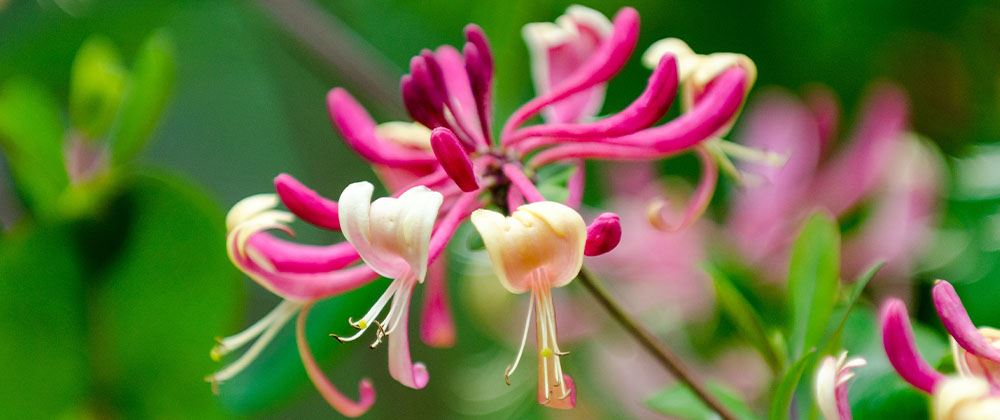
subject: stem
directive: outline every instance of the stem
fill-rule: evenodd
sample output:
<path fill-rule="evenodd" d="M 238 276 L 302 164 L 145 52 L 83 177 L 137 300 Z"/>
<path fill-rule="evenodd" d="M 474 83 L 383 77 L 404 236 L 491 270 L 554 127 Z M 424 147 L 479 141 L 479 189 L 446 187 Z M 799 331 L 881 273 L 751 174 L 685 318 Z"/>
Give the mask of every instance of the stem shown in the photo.
<path fill-rule="evenodd" d="M 678 356 L 674 353 L 653 334 L 635 320 L 632 316 L 625 312 L 623 308 L 600 282 L 594 274 L 585 268 L 580 271 L 578 278 L 584 286 L 594 297 L 603 308 L 631 335 L 674 376 L 686 385 L 711 409 L 718 413 L 723 420 L 735 420 L 736 418 L 714 395 L 710 393 L 703 382 L 694 375 Z"/>

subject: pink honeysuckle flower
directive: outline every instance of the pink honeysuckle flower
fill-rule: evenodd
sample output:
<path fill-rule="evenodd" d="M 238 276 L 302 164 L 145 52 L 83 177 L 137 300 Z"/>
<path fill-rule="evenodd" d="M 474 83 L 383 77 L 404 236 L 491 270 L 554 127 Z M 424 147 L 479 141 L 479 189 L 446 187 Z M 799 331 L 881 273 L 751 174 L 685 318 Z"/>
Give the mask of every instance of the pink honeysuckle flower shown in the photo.
<path fill-rule="evenodd" d="M 814 384 L 814 395 L 821 413 L 826 420 L 850 420 L 852 417 L 847 393 L 850 380 L 854 377 L 853 369 L 862 367 L 866 365 L 866 361 L 861 358 L 847 359 L 847 352 L 843 351 L 839 357 L 829 356 L 825 357 L 815 375 Z"/>
<path fill-rule="evenodd" d="M 824 158 L 823 153 L 829 151 L 839 112 L 828 94 L 814 93 L 806 105 L 786 94 L 770 93 L 763 96 L 748 113 L 741 135 L 743 145 L 787 155 L 787 162 L 784 166 L 748 164 L 742 169 L 760 179 L 758 185 L 743 189 L 736 194 L 726 229 L 736 240 L 737 247 L 750 263 L 762 267 L 772 278 L 779 278 L 786 264 L 788 249 L 802 220 L 819 207 L 843 219 L 870 202 L 870 209 L 856 228 L 844 234 L 842 269 L 847 277 L 857 274 L 879 259 L 888 262 L 878 277 L 904 285 L 935 221 L 937 196 L 943 182 L 943 164 L 940 158 L 926 143 L 906 133 L 906 100 L 901 91 L 883 85 L 871 93 L 860 114 L 858 128 L 835 155 Z"/>
<path fill-rule="evenodd" d="M 587 228 L 587 239 L 584 254 L 589 257 L 601 255 L 611 251 L 620 243 L 622 232 L 620 222 L 620 218 L 616 213 L 606 212 L 598 216 Z"/>
<path fill-rule="evenodd" d="M 551 289 L 564 286 L 573 280 L 581 270 L 586 240 L 586 226 L 581 216 L 571 208 L 555 202 L 540 201 L 520 206 L 509 218 L 498 212 L 480 209 L 472 214 L 471 220 L 482 237 L 495 272 L 504 288 L 515 294 L 530 292 L 531 299 L 521 344 L 514 362 L 505 372 L 507 383 L 518 366 L 526 341 L 532 316 L 534 312 L 538 355 L 538 402 L 549 407 L 566 409 L 575 406 L 575 390 L 571 377 L 563 373 L 559 357 L 566 354 L 559 349 Z"/>
<path fill-rule="evenodd" d="M 986 327 L 978 329 L 973 324 L 952 285 L 945 280 L 938 280 L 932 289 L 932 300 L 941 321 L 950 336 L 955 369 L 961 377 L 976 378 L 984 381 L 996 392 L 1000 393 L 1000 337 L 996 329 Z M 928 393 L 933 393 L 943 376 L 934 370 L 923 361 L 916 349 L 906 312 L 905 305 L 897 299 L 891 299 L 883 305 L 882 315 L 883 321 L 883 339 L 890 362 L 903 378 L 916 387 Z"/>
<path fill-rule="evenodd" d="M 492 98 L 494 62 L 485 33 L 475 25 L 466 26 L 463 49 L 446 46 L 424 51 L 410 61 L 410 72 L 402 77 L 400 87 L 404 104 L 414 122 L 377 123 L 345 89 L 333 88 L 326 97 L 330 120 L 347 145 L 370 163 L 393 195 L 400 199 L 416 186 L 440 194 L 440 213 L 434 225 L 421 265 L 417 259 L 384 257 L 412 251 L 395 242 L 388 226 L 365 225 L 359 211 L 346 216 L 345 203 L 327 199 L 284 174 L 275 180 L 276 195 L 253 196 L 233 208 L 227 245 L 234 264 L 254 280 L 289 303 L 251 333 L 279 328 L 297 311 L 302 323 L 310 303 L 361 287 L 385 274 L 395 280 L 367 317 L 353 324 L 363 330 L 374 324 L 379 331 L 375 341 L 390 332 L 390 372 L 405 385 L 418 388 L 425 384 L 424 369 L 409 362 L 405 332 L 393 331 L 405 327 L 410 292 L 428 268 L 428 288 L 420 335 L 428 344 L 449 345 L 454 342 L 454 328 L 445 293 L 444 261 L 438 259 L 458 226 L 486 201 L 508 212 L 526 203 L 547 201 L 537 188 L 539 169 L 552 164 L 576 167 L 567 184 L 567 205 L 579 207 L 584 185 L 581 161 L 588 159 L 652 161 L 690 151 L 727 130 L 742 106 L 755 73 L 746 60 L 717 60 L 692 84 L 695 94 L 677 119 L 656 127 L 678 93 L 677 58 L 665 53 L 655 65 L 644 92 L 625 110 L 594 120 L 606 83 L 626 64 L 638 41 L 638 13 L 626 7 L 609 20 L 590 10 L 575 5 L 556 27 L 542 25 L 524 31 L 535 57 L 546 60 L 533 63 L 539 86 L 539 95 L 515 111 L 502 125 L 497 137 L 493 131 Z M 300 245 L 277 237 L 266 231 L 281 230 L 291 234 L 292 214 L 323 229 L 343 230 L 348 242 L 325 246 Z M 318 371 L 307 349 L 300 349 L 312 379 L 330 403 L 344 414 L 363 412 L 375 397 L 369 383 L 359 402 L 350 403 Z M 545 355 L 541 377 L 559 385 L 558 398 L 549 401 L 552 406 L 570 406 L 565 393 L 572 389 L 572 381 L 551 373 L 555 360 Z M 593 234 L 593 250 L 609 250 L 615 236 L 611 224 L 600 224 L 603 234 Z M 374 317 L 392 299 L 391 318 L 375 323 Z M 363 234 L 365 227 L 381 235 L 378 244 Z M 525 126 L 538 113 L 547 117 L 542 124 Z M 279 199 L 291 213 L 275 210 Z M 220 344 L 220 358 L 231 348 Z M 551 297 L 536 296 L 539 305 Z"/>

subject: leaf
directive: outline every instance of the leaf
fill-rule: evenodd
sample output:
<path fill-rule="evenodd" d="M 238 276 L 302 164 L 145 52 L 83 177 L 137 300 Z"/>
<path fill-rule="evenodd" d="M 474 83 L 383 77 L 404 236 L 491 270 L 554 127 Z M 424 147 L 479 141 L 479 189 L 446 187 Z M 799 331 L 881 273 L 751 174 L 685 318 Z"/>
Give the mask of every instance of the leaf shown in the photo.
<path fill-rule="evenodd" d="M 814 348 L 792 365 L 782 378 L 772 398 L 769 415 L 769 419 L 776 420 L 788 418 L 792 400 L 801 379 L 804 373 L 813 367 L 818 356 L 817 352 Z"/>
<path fill-rule="evenodd" d="M 27 205 L 37 215 L 47 216 L 54 215 L 59 197 L 69 183 L 63 159 L 62 144 L 64 128 L 58 105 L 45 88 L 30 80 L 16 78 L 6 82 L 0 90 L 0 145 L 5 153 L 16 185 Z"/>
<path fill-rule="evenodd" d="M 736 325 L 739 331 L 757 350 L 765 359 L 772 371 L 779 373 L 782 369 L 782 362 L 775 347 L 773 347 L 759 315 L 743 295 L 723 272 L 707 264 L 704 268 L 711 278 L 716 291 L 717 300 L 722 310 Z"/>
<path fill-rule="evenodd" d="M 834 354 L 837 349 L 832 348 L 840 339 L 843 329 L 846 324 L 851 312 L 866 286 L 885 265 L 885 261 L 879 261 L 871 266 L 856 279 L 853 283 L 851 291 L 844 305 L 842 318 L 832 333 L 828 334 L 820 348 L 825 349 L 825 354 Z"/>
<path fill-rule="evenodd" d="M 223 411 L 202 378 L 215 367 L 207 355 L 214 337 L 230 325 L 240 296 L 237 272 L 228 261 L 224 245 L 225 230 L 223 212 L 203 191 L 182 180 L 159 174 L 137 175 L 121 202 L 129 208 L 115 221 L 127 227 L 121 247 L 97 274 L 100 280 L 94 303 L 91 329 L 99 350 L 94 352 L 95 371 L 100 374 L 99 380 L 111 389 L 124 418 L 223 418 Z"/>
<path fill-rule="evenodd" d="M 685 385 L 678 383 L 669 386 L 646 400 L 646 405 L 655 411 L 663 415 L 675 418 L 688 419 L 718 419 L 719 415 L 708 407 Z M 721 385 L 709 383 L 708 387 L 710 392 L 739 419 L 755 419 L 756 417 L 747 404 L 734 392 Z"/>
<path fill-rule="evenodd" d="M 13 232 L 0 241 L 0 296 L 4 297 L 0 310 L 0 363 L 3 368 L 4 380 L 0 382 L 0 404 L 5 418 L 63 418 L 75 413 L 84 402 L 89 388 L 87 357 L 88 343 L 85 337 L 83 281 L 74 251 L 74 244 L 68 230 L 60 226 L 32 226 L 32 229 Z"/>
<path fill-rule="evenodd" d="M 174 44 L 169 35 L 161 29 L 145 42 L 136 58 L 121 107 L 115 123 L 109 136 L 113 161 L 118 164 L 129 161 L 145 147 L 166 105 L 174 84 L 175 72 Z"/>
<path fill-rule="evenodd" d="M 823 336 L 834 307 L 839 276 L 839 256 L 840 238 L 836 222 L 829 216 L 823 213 L 815 213 L 809 218 L 800 232 L 792 248 L 788 276 L 791 320 L 789 341 L 792 359 L 799 357 L 805 349 L 815 347 Z"/>
<path fill-rule="evenodd" d="M 69 98 L 69 111 L 71 124 L 79 130 L 89 139 L 95 140 L 104 136 L 111 127 L 122 99 L 128 74 L 122 65 L 117 50 L 107 38 L 95 36 L 88 39 L 79 50 L 73 64 Z"/>

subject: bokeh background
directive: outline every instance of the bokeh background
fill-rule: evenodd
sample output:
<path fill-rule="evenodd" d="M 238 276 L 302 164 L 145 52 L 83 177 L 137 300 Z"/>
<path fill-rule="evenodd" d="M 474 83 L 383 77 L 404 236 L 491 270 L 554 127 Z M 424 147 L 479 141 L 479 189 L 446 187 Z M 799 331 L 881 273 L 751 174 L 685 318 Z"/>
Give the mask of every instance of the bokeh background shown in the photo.
<path fill-rule="evenodd" d="M 64 110 L 68 101 L 73 60 L 84 41 L 96 34 L 106 36 L 129 64 L 149 36 L 163 28 L 173 41 L 176 76 L 172 94 L 145 150 L 124 168 L 120 184 L 99 196 L 97 210 L 82 216 L 24 219 L 6 229 L 0 247 L 0 417 L 17 418 L 210 418 L 215 417 L 316 418 L 334 415 L 308 383 L 296 356 L 291 329 L 286 329 L 255 366 L 214 394 L 202 377 L 218 367 L 207 357 L 214 337 L 238 331 L 271 308 L 277 301 L 231 268 L 224 253 L 224 210 L 248 195 L 270 191 L 273 176 L 286 172 L 332 197 L 348 183 L 375 176 L 338 138 L 328 120 L 323 97 L 332 86 L 347 86 L 380 121 L 405 118 L 396 87 L 410 57 L 424 48 L 459 43 L 464 24 L 478 22 L 490 37 L 496 59 L 496 115 L 504 116 L 533 95 L 527 53 L 520 34 L 522 24 L 557 18 L 571 1 L 391 1 L 385 0 L 203 1 L 0 0 L 0 81 L 29 78 L 42 86 Z M 941 147 L 951 174 L 941 223 L 960 249 L 948 262 L 921 276 L 946 275 L 961 285 L 977 323 L 1000 325 L 1000 250 L 997 206 L 1000 202 L 1000 150 L 994 145 L 1000 138 L 1000 6 L 991 1 L 691 2 L 646 0 L 594 2 L 588 5 L 610 15 L 624 4 L 638 8 L 642 21 L 639 51 L 662 37 L 681 37 L 697 51 L 736 51 L 752 57 L 760 71 L 756 91 L 775 85 L 795 92 L 819 83 L 832 89 L 844 105 L 847 119 L 872 81 L 893 80 L 910 93 L 913 129 Z M 452 276 L 459 330 L 457 347 L 443 351 L 415 345 L 416 359 L 426 361 L 434 377 L 428 390 L 413 393 L 388 378 L 382 352 L 337 347 L 325 337 L 328 327 L 363 309 L 378 288 L 335 299 L 314 310 L 315 346 L 333 380 L 350 393 L 358 377 L 373 377 L 380 398 L 369 417 L 443 418 L 547 416 L 534 405 L 531 385 L 504 390 L 500 378 L 513 342 L 478 325 L 492 317 L 521 318 L 520 307 L 488 313 L 470 307 L 459 276 Z M 623 108 L 644 86 L 647 72 L 635 58 L 609 86 L 604 112 Z M 586 390 L 598 403 L 574 414 L 595 417 L 614 414 L 616 402 L 597 387 Z M 321 243 L 334 237 L 300 228 L 300 239 Z M 695 179 L 695 166 L 681 159 L 674 172 Z M 18 208 L 10 193 L 0 196 L 0 208 Z M 12 189 L 7 171 L 0 173 L 3 189 Z M 600 193 L 591 193 L 588 202 L 600 203 Z"/>

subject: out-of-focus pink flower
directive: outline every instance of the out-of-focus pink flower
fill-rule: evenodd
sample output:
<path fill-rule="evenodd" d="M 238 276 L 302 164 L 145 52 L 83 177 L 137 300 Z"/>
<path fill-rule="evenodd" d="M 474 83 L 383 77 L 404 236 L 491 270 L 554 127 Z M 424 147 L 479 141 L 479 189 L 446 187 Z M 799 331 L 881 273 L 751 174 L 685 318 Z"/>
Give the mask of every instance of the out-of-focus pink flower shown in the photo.
<path fill-rule="evenodd" d="M 848 386 L 850 381 L 854 376 L 853 369 L 862 367 L 866 365 L 866 361 L 861 358 L 847 359 L 847 352 L 843 351 L 839 357 L 829 356 L 825 357 L 815 375 L 814 382 L 814 396 L 824 418 L 828 420 L 851 420 L 852 416 L 848 399 Z"/>
<path fill-rule="evenodd" d="M 788 159 L 783 166 L 746 164 L 743 169 L 759 177 L 758 185 L 740 190 L 735 196 L 726 227 L 749 262 L 765 269 L 772 278 L 779 278 L 786 266 L 789 246 L 802 220 L 815 209 L 825 209 L 843 220 L 857 215 L 857 225 L 845 233 L 842 253 L 845 278 L 858 274 L 877 260 L 886 260 L 888 265 L 878 276 L 890 280 L 906 279 L 916 258 L 922 250 L 935 219 L 937 198 L 943 181 L 943 165 L 938 156 L 929 146 L 907 133 L 907 105 L 903 93 L 888 85 L 874 89 L 861 110 L 857 129 L 832 156 L 826 156 L 838 113 L 829 95 L 817 92 L 810 101 L 811 107 L 786 94 L 774 92 L 764 95 L 748 113 L 741 135 L 742 144 L 785 155 Z"/>

